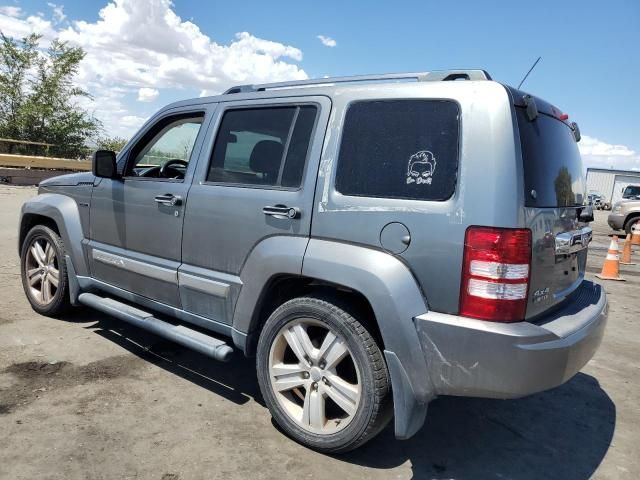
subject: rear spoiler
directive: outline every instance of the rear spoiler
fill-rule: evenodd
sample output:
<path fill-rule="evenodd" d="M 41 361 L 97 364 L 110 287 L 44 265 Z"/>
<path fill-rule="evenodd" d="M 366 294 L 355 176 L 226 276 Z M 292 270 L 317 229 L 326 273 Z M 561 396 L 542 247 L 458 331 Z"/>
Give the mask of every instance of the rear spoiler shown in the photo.
<path fill-rule="evenodd" d="M 514 106 L 526 109 L 529 121 L 534 121 L 540 113 L 556 118 L 564 123 L 572 129 L 576 142 L 579 142 L 581 138 L 580 130 L 576 122 L 567 122 L 568 116 L 558 108 L 542 99 L 507 85 L 504 85 L 510 96 Z"/>
<path fill-rule="evenodd" d="M 504 85 L 511 97 L 514 106 L 526 108 L 531 100 L 535 102 L 538 112 L 546 114 L 560 119 L 563 114 L 561 110 L 542 99 L 534 96 L 528 93 L 507 85 Z"/>

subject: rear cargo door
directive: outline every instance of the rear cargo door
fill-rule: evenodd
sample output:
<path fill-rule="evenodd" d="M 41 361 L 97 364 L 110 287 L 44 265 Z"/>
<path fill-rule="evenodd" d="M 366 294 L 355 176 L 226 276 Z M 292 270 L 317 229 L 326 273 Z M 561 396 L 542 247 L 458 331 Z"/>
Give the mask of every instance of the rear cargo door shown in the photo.
<path fill-rule="evenodd" d="M 560 302 L 578 287 L 584 278 L 588 244 L 591 239 L 591 229 L 579 220 L 585 196 L 585 185 L 582 162 L 572 126 L 561 119 L 556 109 L 541 101 L 537 102 L 538 114 L 533 120 L 524 107 L 516 101 L 516 115 L 521 146 L 525 189 L 525 209 L 526 225 L 532 230 L 532 255 L 527 318 L 534 317 Z"/>

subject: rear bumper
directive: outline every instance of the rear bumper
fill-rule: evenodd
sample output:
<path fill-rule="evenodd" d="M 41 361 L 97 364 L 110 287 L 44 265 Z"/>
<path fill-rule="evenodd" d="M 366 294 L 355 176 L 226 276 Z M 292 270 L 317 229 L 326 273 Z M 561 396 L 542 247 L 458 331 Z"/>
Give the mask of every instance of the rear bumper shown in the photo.
<path fill-rule="evenodd" d="M 620 230 L 624 228 L 624 225 L 625 215 L 617 214 L 613 214 L 613 213 L 608 215 L 608 223 L 611 228 L 615 230 Z"/>
<path fill-rule="evenodd" d="M 608 314 L 606 295 L 600 286 L 585 280 L 577 291 L 573 293 L 559 310 L 535 323 L 523 322 L 504 324 L 430 312 L 416 317 L 415 322 L 436 394 L 498 398 L 516 398 L 558 386 L 573 377 L 593 356 L 602 339 Z"/>

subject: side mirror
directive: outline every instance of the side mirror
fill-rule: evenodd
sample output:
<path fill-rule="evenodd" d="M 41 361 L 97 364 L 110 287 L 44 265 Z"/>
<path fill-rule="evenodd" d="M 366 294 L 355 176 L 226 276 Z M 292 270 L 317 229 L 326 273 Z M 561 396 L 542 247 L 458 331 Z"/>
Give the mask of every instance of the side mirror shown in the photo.
<path fill-rule="evenodd" d="M 116 156 L 115 152 L 107 150 L 98 150 L 93 154 L 92 161 L 92 168 L 93 174 L 98 177 L 114 179 L 119 177 L 116 165 Z"/>

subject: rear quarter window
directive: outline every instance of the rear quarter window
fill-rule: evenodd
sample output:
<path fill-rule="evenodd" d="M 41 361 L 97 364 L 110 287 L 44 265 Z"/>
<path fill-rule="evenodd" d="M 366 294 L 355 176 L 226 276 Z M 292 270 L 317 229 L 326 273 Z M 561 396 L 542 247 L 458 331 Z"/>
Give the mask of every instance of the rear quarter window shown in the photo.
<path fill-rule="evenodd" d="M 336 176 L 336 190 L 344 195 L 404 199 L 440 201 L 450 198 L 455 190 L 458 169 L 459 119 L 460 115 L 458 104 L 447 100 L 385 100 L 355 102 L 349 107 L 344 122 Z"/>

